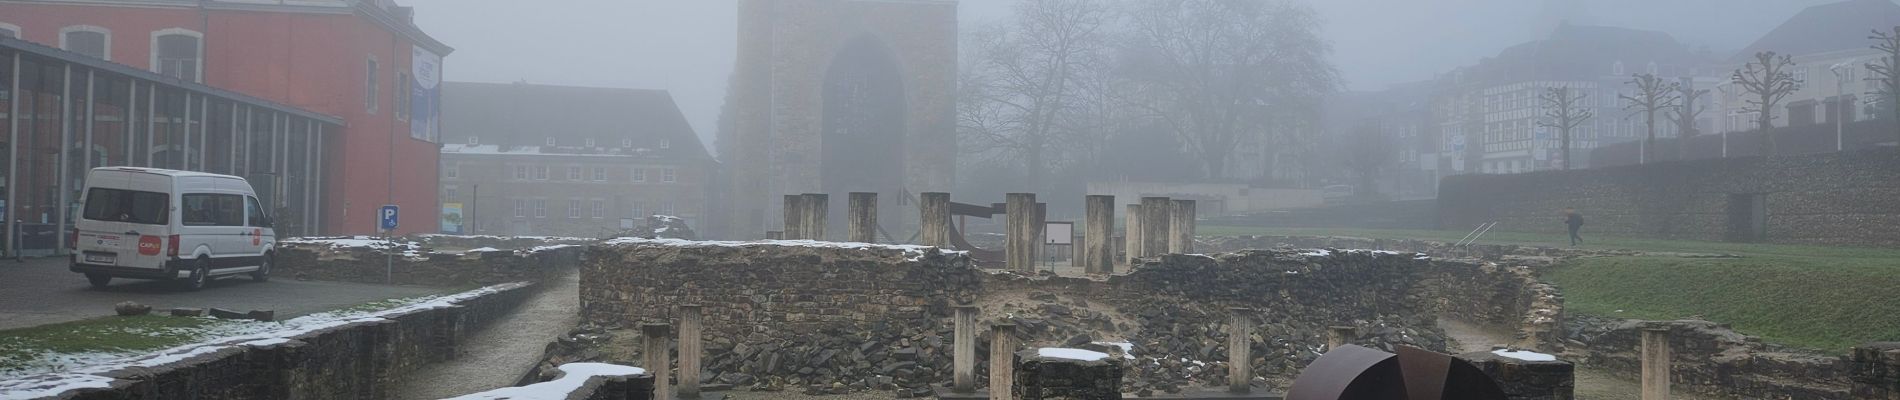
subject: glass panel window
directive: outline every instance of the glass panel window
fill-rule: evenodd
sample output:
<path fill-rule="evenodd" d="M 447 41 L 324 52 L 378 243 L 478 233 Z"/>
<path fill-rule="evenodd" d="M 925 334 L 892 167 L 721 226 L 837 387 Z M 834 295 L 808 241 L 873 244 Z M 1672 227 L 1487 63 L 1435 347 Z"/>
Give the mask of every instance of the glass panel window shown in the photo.
<path fill-rule="evenodd" d="M 246 225 L 253 227 L 269 227 L 268 216 L 265 212 L 259 201 L 256 197 L 245 197 L 246 221 Z"/>
<path fill-rule="evenodd" d="M 606 181 L 606 168 L 601 166 L 596 166 L 592 168 L 592 181 Z"/>
<path fill-rule="evenodd" d="M 677 178 L 675 169 L 671 168 L 664 168 L 663 171 L 662 182 L 669 183 L 676 182 Z"/>
<path fill-rule="evenodd" d="M 367 111 L 373 114 L 378 110 L 379 68 L 378 63 L 374 58 L 366 60 L 365 67 L 365 95 L 364 99 Z"/>
<path fill-rule="evenodd" d="M 645 169 L 641 168 L 633 168 L 631 174 L 633 182 L 645 182 L 646 178 L 645 173 Z"/>
<path fill-rule="evenodd" d="M 545 145 L 548 146 L 556 146 L 557 142 L 556 138 L 550 137 L 549 137 L 544 140 Z"/>
<path fill-rule="evenodd" d="M 62 33 L 61 42 L 62 49 L 72 52 L 96 58 L 109 59 L 109 36 L 105 31 L 94 29 L 83 29 L 81 30 L 68 30 Z"/>
<path fill-rule="evenodd" d="M 191 226 L 242 226 L 246 225 L 245 212 L 245 203 L 242 196 L 230 194 L 186 194 L 181 196 L 184 207 L 181 211 L 184 225 Z"/>
<path fill-rule="evenodd" d="M 544 165 L 545 166 L 537 166 L 535 172 L 535 180 L 549 180 L 549 167 Z"/>
<path fill-rule="evenodd" d="M 670 140 L 664 139 L 659 140 L 659 149 L 670 149 L 671 145 Z"/>
<path fill-rule="evenodd" d="M 568 218 L 581 218 L 582 202 L 578 199 L 570 199 L 568 209 Z"/>
<path fill-rule="evenodd" d="M 592 201 L 591 213 L 591 217 L 597 219 L 604 218 L 605 210 L 605 201 L 597 199 Z"/>
<path fill-rule="evenodd" d="M 91 188 L 85 201 L 84 218 L 89 220 L 157 225 L 168 224 L 169 196 L 162 193 L 104 188 Z"/>
<path fill-rule="evenodd" d="M 578 166 L 570 166 L 568 173 L 568 180 L 573 181 L 577 181 L 582 180 L 582 167 Z"/>
<path fill-rule="evenodd" d="M 514 199 L 514 216 L 518 218 L 524 218 L 528 216 L 528 201 L 525 199 Z"/>
<path fill-rule="evenodd" d="M 528 166 L 520 165 L 514 165 L 513 168 L 514 174 L 514 178 L 518 180 L 525 180 L 529 179 L 528 170 Z"/>
<path fill-rule="evenodd" d="M 472 145 L 480 145 L 480 140 L 478 136 L 469 136 L 467 140 L 467 144 Z"/>
<path fill-rule="evenodd" d="M 544 218 L 547 216 L 547 210 L 546 199 L 533 199 L 534 213 L 535 217 L 539 217 Z"/>
<path fill-rule="evenodd" d="M 630 217 L 636 219 L 643 219 L 647 217 L 642 203 L 636 201 L 631 204 L 630 211 Z"/>
<path fill-rule="evenodd" d="M 452 161 L 445 161 L 442 174 L 445 178 L 454 179 L 459 178 L 459 167 L 457 163 Z"/>
<path fill-rule="evenodd" d="M 155 38 L 155 68 L 158 73 L 190 81 L 197 82 L 201 80 L 202 48 L 202 40 L 195 34 L 175 33 L 161 34 Z"/>

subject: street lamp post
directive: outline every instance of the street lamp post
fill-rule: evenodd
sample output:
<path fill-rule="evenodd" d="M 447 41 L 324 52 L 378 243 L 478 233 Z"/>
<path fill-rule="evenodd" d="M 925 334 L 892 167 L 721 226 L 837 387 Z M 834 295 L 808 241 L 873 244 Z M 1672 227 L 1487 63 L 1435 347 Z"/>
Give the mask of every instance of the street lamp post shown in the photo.
<path fill-rule="evenodd" d="M 1834 104 L 1835 112 L 1833 117 L 1836 126 L 1837 152 L 1844 150 L 1844 112 L 1847 106 L 1844 91 L 1846 80 L 1846 72 L 1850 72 L 1853 64 L 1860 61 L 1856 59 L 1832 65 L 1829 70 L 1835 75 L 1837 92 Z"/>

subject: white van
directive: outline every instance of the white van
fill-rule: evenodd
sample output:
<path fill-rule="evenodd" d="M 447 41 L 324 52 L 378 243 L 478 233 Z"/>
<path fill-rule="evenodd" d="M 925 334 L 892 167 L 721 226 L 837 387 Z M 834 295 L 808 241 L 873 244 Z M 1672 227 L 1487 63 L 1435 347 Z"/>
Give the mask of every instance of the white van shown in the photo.
<path fill-rule="evenodd" d="M 129 167 L 103 167 L 90 170 L 83 195 L 83 211 L 70 238 L 73 249 L 70 271 L 83 273 L 94 287 L 105 287 L 113 277 L 178 280 L 185 289 L 199 290 L 216 277 L 244 274 L 259 282 L 268 280 L 276 240 L 271 222 L 250 184 L 240 177 L 197 172 Z"/>

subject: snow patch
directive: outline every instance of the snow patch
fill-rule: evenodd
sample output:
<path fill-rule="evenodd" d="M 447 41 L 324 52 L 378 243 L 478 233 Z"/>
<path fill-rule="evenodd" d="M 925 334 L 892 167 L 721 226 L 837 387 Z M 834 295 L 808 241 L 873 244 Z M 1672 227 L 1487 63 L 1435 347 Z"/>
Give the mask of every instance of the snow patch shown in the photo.
<path fill-rule="evenodd" d="M 930 246 L 881 244 L 854 242 L 839 242 L 808 240 L 765 240 L 745 242 L 737 241 L 700 241 L 670 238 L 654 238 L 625 237 L 607 240 L 603 245 L 653 245 L 692 248 L 719 247 L 782 246 L 847 249 L 863 250 L 880 249 L 898 250 L 917 256 L 910 260 L 914 261 L 931 250 L 937 250 L 946 254 L 966 254 L 966 251 L 943 250 Z"/>
<path fill-rule="evenodd" d="M 1504 357 L 1527 361 L 1540 362 L 1555 361 L 1558 359 L 1553 355 L 1527 351 L 1521 351 L 1505 349 L 1493 350 L 1492 354 L 1499 356 Z"/>
<path fill-rule="evenodd" d="M 559 366 L 564 375 L 558 379 L 526 386 L 504 388 L 452 398 L 444 400 L 564 400 L 569 398 L 572 393 L 580 389 L 586 381 L 594 377 L 628 377 L 646 374 L 645 370 L 641 368 L 599 363 L 572 363 Z"/>
<path fill-rule="evenodd" d="M 1070 359 L 1084 361 L 1098 361 L 1109 357 L 1108 354 L 1089 350 L 1068 348 L 1040 348 L 1038 352 L 1039 357 Z"/>
<path fill-rule="evenodd" d="M 1331 256 L 1332 254 L 1331 250 L 1323 249 L 1311 249 L 1300 254 L 1310 257 L 1324 257 Z"/>
<path fill-rule="evenodd" d="M 1132 352 L 1134 348 L 1134 344 L 1130 342 L 1114 342 L 1098 341 L 1091 343 L 1096 345 L 1113 346 L 1120 348 L 1123 354 L 1123 358 L 1131 360 L 1136 359 Z"/>
<path fill-rule="evenodd" d="M 51 374 L 8 381 L 0 381 L 0 398 L 18 399 L 28 399 L 58 396 L 62 394 L 81 389 L 100 389 L 109 388 L 111 383 L 114 379 L 101 376 L 85 374 Z"/>

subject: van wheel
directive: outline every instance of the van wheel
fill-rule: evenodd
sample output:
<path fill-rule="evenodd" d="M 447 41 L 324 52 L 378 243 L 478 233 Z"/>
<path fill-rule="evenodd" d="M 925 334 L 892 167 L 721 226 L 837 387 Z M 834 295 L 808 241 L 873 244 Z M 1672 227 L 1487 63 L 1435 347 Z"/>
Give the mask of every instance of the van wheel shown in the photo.
<path fill-rule="evenodd" d="M 89 273 L 85 275 L 88 281 L 93 288 L 98 288 L 102 289 L 107 287 L 111 280 L 112 276 L 98 273 Z"/>
<path fill-rule="evenodd" d="M 203 289 L 207 284 L 210 279 L 209 274 L 209 259 L 200 257 L 194 261 L 190 277 L 182 283 L 182 287 L 186 290 L 191 291 L 197 291 Z"/>
<path fill-rule="evenodd" d="M 250 275 L 254 282 L 267 282 L 269 279 L 269 274 L 273 263 L 274 263 L 272 255 L 266 254 L 261 260 L 258 270 L 252 272 Z"/>

